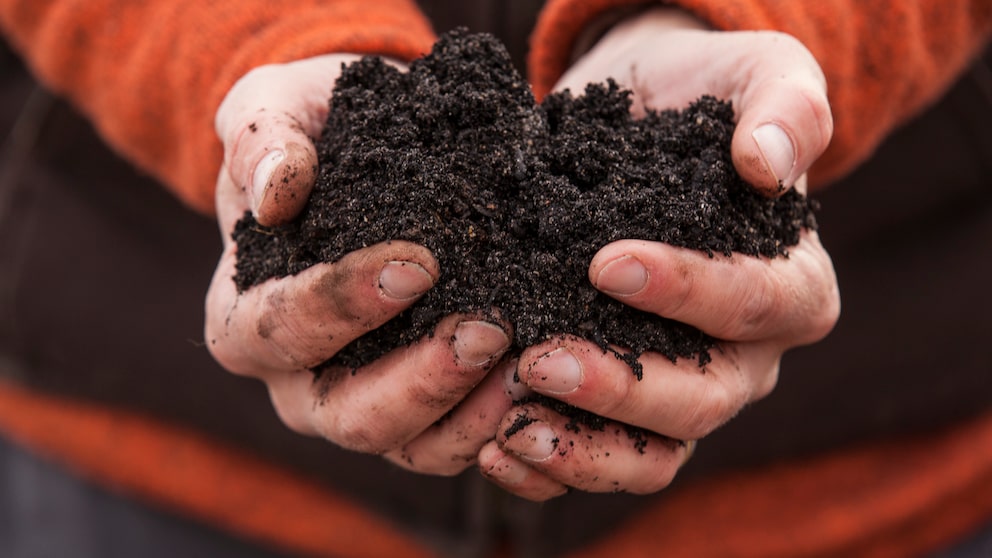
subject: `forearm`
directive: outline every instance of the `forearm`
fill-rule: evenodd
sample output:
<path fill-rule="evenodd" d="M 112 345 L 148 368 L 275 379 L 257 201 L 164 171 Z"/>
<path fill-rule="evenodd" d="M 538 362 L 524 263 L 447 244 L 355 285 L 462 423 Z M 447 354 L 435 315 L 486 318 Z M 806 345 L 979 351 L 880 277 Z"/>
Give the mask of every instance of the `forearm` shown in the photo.
<path fill-rule="evenodd" d="M 969 63 L 992 33 L 992 6 L 985 0 L 926 0 L 910 3 L 866 3 L 855 0 L 830 0 L 823 2 L 776 3 L 773 10 L 761 0 L 738 1 L 720 0 L 678 0 L 671 3 L 690 11 L 717 30 L 775 29 L 798 37 L 816 57 L 826 76 L 835 126 L 832 144 L 810 172 L 811 183 L 823 184 L 844 174 L 869 156 L 886 134 L 940 96 Z M 533 81 L 539 95 L 549 90 L 566 69 L 575 44 L 583 29 L 612 10 L 653 4 L 642 0 L 550 0 L 535 31 L 530 61 Z"/>
<path fill-rule="evenodd" d="M 216 108 L 235 81 L 253 67 L 298 59 L 330 52 L 384 53 L 405 60 L 427 51 L 435 37 L 411 0 L 347 0 L 327 1 L 231 0 L 212 2 L 133 2 L 129 0 L 0 0 L 0 28 L 42 81 L 71 100 L 92 120 L 104 138 L 129 160 L 170 187 L 183 200 L 198 210 L 211 211 L 214 201 L 214 187 L 223 154 L 212 127 Z"/>

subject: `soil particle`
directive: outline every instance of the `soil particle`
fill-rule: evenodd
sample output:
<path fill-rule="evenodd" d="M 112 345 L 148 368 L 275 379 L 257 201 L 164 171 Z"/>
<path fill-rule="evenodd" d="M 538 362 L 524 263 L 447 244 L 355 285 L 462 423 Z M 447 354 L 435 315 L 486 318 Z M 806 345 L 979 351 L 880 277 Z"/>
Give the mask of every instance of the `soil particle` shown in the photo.
<path fill-rule="evenodd" d="M 518 414 L 514 421 L 504 432 L 504 436 L 508 438 L 516 434 L 524 428 L 537 420 L 525 414 Z"/>
<path fill-rule="evenodd" d="M 566 333 L 590 339 L 628 364 L 640 376 L 639 355 L 650 349 L 673 360 L 692 357 L 705 366 L 716 340 L 692 327 L 630 308 L 598 292 L 587 280 L 587 268 L 595 252 L 611 241 L 630 238 L 659 241 L 708 253 L 771 257 L 785 256 L 804 228 L 815 228 L 814 203 L 792 190 L 772 200 L 755 193 L 736 173 L 729 155 L 735 117 L 730 103 L 704 96 L 683 110 L 647 111 L 643 118 L 631 117 L 631 95 L 612 82 L 589 85 L 579 97 L 567 92 L 552 94 L 537 104 L 527 83 L 514 69 L 503 46 L 492 36 L 456 31 L 441 37 L 430 54 L 413 62 L 406 74 L 372 56 L 347 66 L 335 85 L 326 128 L 317 145 L 320 168 L 314 191 L 297 221 L 275 228 L 261 226 L 247 213 L 232 233 L 238 245 L 236 284 L 241 291 L 274 277 L 292 275 L 321 262 L 334 262 L 350 251 L 398 238 L 427 246 L 439 261 L 442 275 L 434 288 L 402 315 L 350 344 L 326 364 L 355 368 L 431 332 L 439 319 L 454 312 L 477 312 L 506 319 L 514 326 L 513 349 L 520 349 Z M 636 443 L 644 434 L 631 434 Z"/>

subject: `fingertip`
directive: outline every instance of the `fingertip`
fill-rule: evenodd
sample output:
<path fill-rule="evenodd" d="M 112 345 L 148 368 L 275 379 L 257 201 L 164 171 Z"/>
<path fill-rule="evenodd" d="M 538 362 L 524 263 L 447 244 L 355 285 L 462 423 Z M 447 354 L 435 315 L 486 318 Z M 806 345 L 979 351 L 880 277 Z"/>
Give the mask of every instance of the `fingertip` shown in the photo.
<path fill-rule="evenodd" d="M 797 170 L 796 143 L 780 123 L 770 121 L 754 126 L 739 125 L 732 140 L 732 158 L 738 174 L 750 185 L 767 197 L 777 197 L 785 193 L 794 182 Z"/>
<path fill-rule="evenodd" d="M 250 205 L 253 211 L 257 213 L 257 210 L 264 200 L 270 184 L 280 163 L 285 159 L 286 155 L 285 151 L 281 149 L 273 149 L 263 154 L 251 173 L 251 186 L 248 190 Z"/>
<path fill-rule="evenodd" d="M 396 310 L 406 307 L 433 287 L 441 275 L 438 262 L 426 247 L 408 241 L 386 241 L 346 253 L 328 269 L 332 280 L 327 281 L 328 287 L 335 292 L 340 289 L 360 290 L 365 298 L 385 302 Z"/>
<path fill-rule="evenodd" d="M 622 239 L 606 244 L 597 251 L 590 262 L 588 269 L 588 277 L 591 283 L 598 288 L 601 274 L 611 264 L 624 257 L 635 253 L 642 247 L 648 243 L 648 241 L 629 239 Z M 619 271 L 626 266 L 621 266 L 616 269 Z"/>
<path fill-rule="evenodd" d="M 483 366 L 497 361 L 510 346 L 511 338 L 507 331 L 501 326 L 483 320 L 469 319 L 461 322 L 456 326 L 452 342 L 455 355 L 459 362 L 466 366 L 473 367 Z"/>
<path fill-rule="evenodd" d="M 478 464 L 481 474 L 505 488 L 518 487 L 527 479 L 530 472 L 528 466 L 513 457 L 502 452 L 495 443 L 490 443 L 479 452 Z"/>
<path fill-rule="evenodd" d="M 477 465 L 484 474 L 506 456 L 506 455 L 499 447 L 495 440 L 489 440 L 479 451 L 477 457 Z"/>
<path fill-rule="evenodd" d="M 533 469 L 529 465 L 502 451 L 496 442 L 492 441 L 485 445 L 480 451 L 478 457 L 478 467 L 481 474 L 496 485 L 522 498 L 536 502 L 542 502 L 562 495 L 568 492 L 568 487 L 561 483 Z"/>
<path fill-rule="evenodd" d="M 751 136 L 762 162 L 766 175 L 770 175 L 776 187 L 776 192 L 784 191 L 793 181 L 793 173 L 797 163 L 795 143 L 786 131 L 779 125 L 773 122 L 769 122 L 760 125 L 751 132 Z"/>
<path fill-rule="evenodd" d="M 649 279 L 649 272 L 643 263 L 633 255 L 625 254 L 601 264 L 594 274 L 590 273 L 593 284 L 599 290 L 616 297 L 623 297 L 637 294 L 647 286 Z"/>
<path fill-rule="evenodd" d="M 440 266 L 433 254 L 427 247 L 413 242 L 401 240 L 388 240 L 359 251 L 371 259 L 383 262 L 404 262 L 416 265 L 430 276 L 431 280 L 436 283 L 441 274 Z"/>
<path fill-rule="evenodd" d="M 317 177 L 318 167 L 316 149 L 309 141 L 304 144 L 292 141 L 281 148 L 275 148 L 263 154 L 253 169 L 250 184 L 250 198 L 253 212 L 260 223 L 267 226 L 275 226 L 284 224 L 297 216 L 305 204 Z"/>
<path fill-rule="evenodd" d="M 767 196 L 776 197 L 793 188 L 828 147 L 833 133 L 833 122 L 825 87 L 814 73 L 800 72 L 787 78 L 769 78 L 754 88 L 741 104 L 739 121 L 732 140 L 731 151 L 735 167 L 743 179 Z"/>
<path fill-rule="evenodd" d="M 387 297 L 402 301 L 412 300 L 418 298 L 434 286 L 435 278 L 424 267 L 415 262 L 410 261 L 394 260 L 386 263 L 380 272 L 379 279 L 379 287 Z"/>

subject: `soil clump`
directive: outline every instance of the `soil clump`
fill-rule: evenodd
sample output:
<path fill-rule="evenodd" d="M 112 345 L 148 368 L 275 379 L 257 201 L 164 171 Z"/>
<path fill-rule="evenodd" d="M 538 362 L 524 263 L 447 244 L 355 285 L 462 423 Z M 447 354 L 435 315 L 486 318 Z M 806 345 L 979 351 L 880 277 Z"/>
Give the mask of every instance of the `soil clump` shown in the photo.
<path fill-rule="evenodd" d="M 705 366 L 716 340 L 690 326 L 627 307 L 596 290 L 586 278 L 591 257 L 604 245 L 619 239 L 653 240 L 715 254 L 779 257 L 798 242 L 802 228 L 815 228 L 815 203 L 792 190 L 775 200 L 760 196 L 737 175 L 729 155 L 735 115 L 729 103 L 704 96 L 684 110 L 649 111 L 641 120 L 630 117 L 631 94 L 612 82 L 589 85 L 581 96 L 556 92 L 537 104 L 526 81 L 516 72 L 503 46 L 494 37 L 459 30 L 442 36 L 429 55 L 412 62 L 405 73 L 372 56 L 347 66 L 334 88 L 325 132 L 317 143 L 321 171 L 310 199 L 297 221 L 277 228 L 262 227 L 247 213 L 232 233 L 238 245 L 236 284 L 242 291 L 271 278 L 295 274 L 319 262 L 334 262 L 348 252 L 383 241 L 403 239 L 427 246 L 439 261 L 442 274 L 436 286 L 405 313 L 359 339 L 315 371 L 338 365 L 354 370 L 390 350 L 430 334 L 440 318 L 455 312 L 497 313 L 514 325 L 514 348 L 518 350 L 562 334 L 588 338 L 628 362 L 640 375 L 639 354 L 653 350 L 671 359 L 694 358 Z"/>

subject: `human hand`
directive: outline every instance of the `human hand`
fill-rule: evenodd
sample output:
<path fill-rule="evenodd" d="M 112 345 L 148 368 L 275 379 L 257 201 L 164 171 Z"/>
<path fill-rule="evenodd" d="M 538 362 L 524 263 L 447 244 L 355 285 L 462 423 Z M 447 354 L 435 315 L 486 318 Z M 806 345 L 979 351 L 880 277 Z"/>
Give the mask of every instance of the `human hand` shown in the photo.
<path fill-rule="evenodd" d="M 642 354 L 643 380 L 638 382 L 626 363 L 588 341 L 570 337 L 526 349 L 516 369 L 523 387 L 611 420 L 602 431 L 587 428 L 541 404 L 529 403 L 517 406 L 504 416 L 497 437 L 480 451 L 479 469 L 495 483 L 527 499 L 546 500 L 574 487 L 584 491 L 650 493 L 665 488 L 691 453 L 695 442 L 728 421 L 746 405 L 767 395 L 777 383 L 781 356 L 787 349 L 819 340 L 831 330 L 839 315 L 839 296 L 833 266 L 816 233 L 806 230 L 787 258 L 716 257 L 655 242 L 624 240 L 605 246 L 592 260 L 588 277 L 597 288 L 631 306 L 692 325 L 722 341 L 711 351 L 712 361 L 703 368 L 693 359 L 672 362 L 657 353 Z M 797 41 L 777 33 L 712 33 L 681 12 L 663 9 L 646 13 L 612 30 L 563 77 L 558 87 L 582 91 L 586 82 L 600 82 L 610 77 L 634 91 L 634 109 L 680 107 L 706 93 L 732 100 L 739 117 L 731 153 L 740 174 L 771 196 L 793 185 L 805 192 L 805 170 L 827 146 L 832 127 L 822 74 L 812 57 Z M 637 427 L 642 445 L 630 437 L 630 426 Z"/>
<path fill-rule="evenodd" d="M 684 108 L 704 94 L 731 101 L 738 119 L 731 147 L 735 168 L 744 179 L 767 194 L 777 195 L 792 187 L 827 147 L 833 132 L 833 122 L 827 97 L 825 77 L 813 56 L 798 40 L 786 34 L 770 31 L 723 32 L 709 30 L 704 23 L 685 12 L 674 8 L 655 8 L 616 26 L 569 69 L 556 86 L 557 90 L 571 89 L 574 94 L 582 93 L 587 83 L 605 81 L 609 77 L 633 92 L 633 113 L 643 113 L 644 109 Z"/>
<path fill-rule="evenodd" d="M 496 422 L 509 403 L 499 376 L 476 388 L 510 344 L 509 324 L 488 322 L 477 316 L 455 315 L 444 318 L 430 337 L 390 353 L 354 372 L 340 368 L 324 370 L 317 381 L 310 369 L 325 361 L 354 339 L 388 321 L 434 285 L 440 273 L 437 262 L 425 247 L 396 240 L 349 253 L 336 263 L 316 265 L 295 276 L 270 280 L 239 294 L 233 281 L 237 247 L 230 235 L 236 221 L 249 209 L 262 225 L 275 226 L 291 220 L 304 206 L 317 173 L 317 157 L 311 138 L 319 136 L 326 119 L 330 92 L 343 63 L 358 59 L 353 55 L 327 55 L 283 65 L 263 66 L 247 74 L 231 90 L 216 113 L 216 130 L 225 147 L 225 161 L 217 183 L 217 212 L 225 248 L 207 294 L 205 335 L 210 353 L 230 372 L 264 380 L 278 416 L 292 431 L 322 437 L 351 450 L 382 454 L 406 467 L 423 472 L 454 474 L 470 464 L 485 441 L 492 438 Z M 499 407 L 483 429 L 472 412 L 490 403 Z M 441 424 L 436 424 L 475 388 L 478 394 Z M 452 439 L 445 428 L 470 433 Z"/>

